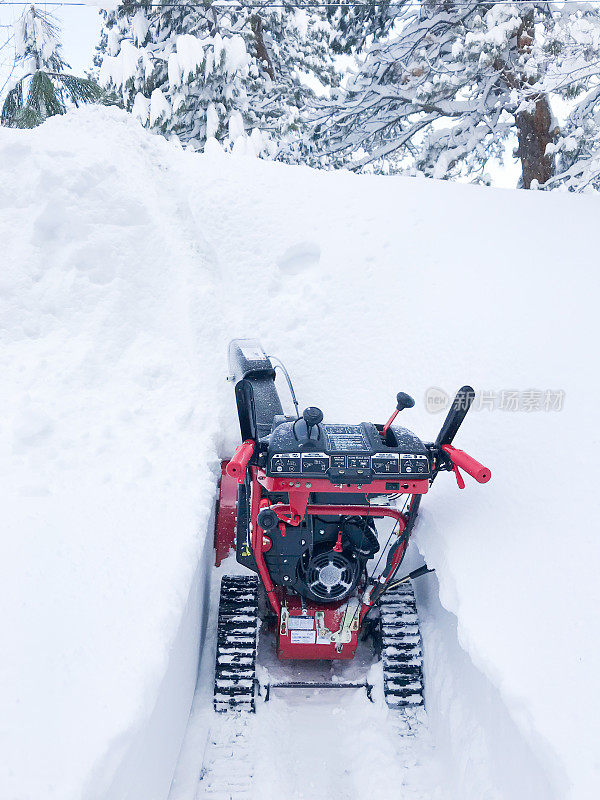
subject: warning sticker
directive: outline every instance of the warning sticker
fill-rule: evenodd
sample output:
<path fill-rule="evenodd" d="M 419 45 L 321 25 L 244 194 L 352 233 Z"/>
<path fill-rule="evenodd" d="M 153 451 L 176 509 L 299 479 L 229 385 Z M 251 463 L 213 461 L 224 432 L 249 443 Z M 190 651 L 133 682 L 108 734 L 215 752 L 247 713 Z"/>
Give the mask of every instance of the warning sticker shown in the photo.
<path fill-rule="evenodd" d="M 305 616 L 288 616 L 288 628 L 291 630 L 314 630 L 314 618 Z"/>
<path fill-rule="evenodd" d="M 260 347 L 254 346 L 250 346 L 246 345 L 241 347 L 242 354 L 247 360 L 252 361 L 263 361 L 266 357 L 264 353 Z"/>
<path fill-rule="evenodd" d="M 360 425 L 351 425 L 329 424 L 324 425 L 328 451 L 365 451 L 369 449 L 361 427 Z"/>
<path fill-rule="evenodd" d="M 313 630 L 290 630 L 290 640 L 291 644 L 315 644 L 316 640 L 316 632 Z"/>

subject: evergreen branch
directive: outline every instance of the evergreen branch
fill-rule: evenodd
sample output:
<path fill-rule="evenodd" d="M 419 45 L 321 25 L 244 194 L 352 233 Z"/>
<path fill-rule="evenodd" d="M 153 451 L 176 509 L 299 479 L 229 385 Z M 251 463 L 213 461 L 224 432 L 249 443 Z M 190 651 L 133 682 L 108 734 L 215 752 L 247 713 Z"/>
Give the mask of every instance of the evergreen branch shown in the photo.
<path fill-rule="evenodd" d="M 70 74 L 48 73 L 53 78 L 62 83 L 71 101 L 77 106 L 81 103 L 95 102 L 103 96 L 103 91 L 99 85 L 93 80 L 88 78 L 80 78 Z"/>

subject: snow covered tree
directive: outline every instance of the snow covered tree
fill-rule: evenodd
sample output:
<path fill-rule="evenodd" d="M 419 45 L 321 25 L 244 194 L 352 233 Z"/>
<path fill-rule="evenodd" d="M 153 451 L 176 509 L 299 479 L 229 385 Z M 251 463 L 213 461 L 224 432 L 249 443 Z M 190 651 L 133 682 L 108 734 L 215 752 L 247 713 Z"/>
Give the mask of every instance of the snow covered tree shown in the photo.
<path fill-rule="evenodd" d="M 305 121 L 305 108 L 315 95 L 313 86 L 329 87 L 335 83 L 336 77 L 328 46 L 329 26 L 324 12 L 320 9 L 265 6 L 246 7 L 236 2 L 214 2 L 207 0 L 197 6 L 170 1 L 163 4 L 134 3 L 127 0 L 107 16 L 100 50 L 104 50 L 100 72 L 100 81 L 148 127 L 196 148 L 203 148 L 208 140 L 215 138 L 227 149 L 237 148 L 294 161 L 311 148 L 310 130 Z"/>
<path fill-rule="evenodd" d="M 23 14 L 16 24 L 14 33 L 17 60 L 16 77 L 12 79 L 2 108 L 1 121 L 4 126 L 27 128 L 36 127 L 49 116 L 65 113 L 68 102 L 76 106 L 82 103 L 93 102 L 101 96 L 101 90 L 92 79 L 77 77 L 64 71 L 70 66 L 62 59 L 58 25 L 50 14 L 32 5 Z"/>
<path fill-rule="evenodd" d="M 560 130 L 551 108 L 551 98 L 573 82 L 565 69 L 573 53 L 564 31 L 570 31 L 582 13 L 598 27 L 600 18 L 597 8 L 589 6 L 583 13 L 576 4 L 566 3 L 558 9 L 553 3 L 524 1 L 495 3 L 472 0 L 424 0 L 419 6 L 413 0 L 398 0 L 392 25 L 385 21 L 387 35 L 371 44 L 358 71 L 335 102 L 327 104 L 319 116 L 318 132 L 327 160 L 357 168 L 369 165 L 378 170 L 415 169 L 431 177 L 448 178 L 462 176 L 483 179 L 490 159 L 502 157 L 508 140 L 516 138 L 522 171 L 522 187 L 544 185 L 556 172 L 552 145 Z M 555 68 L 558 59 L 563 69 Z"/>
<path fill-rule="evenodd" d="M 378 4 L 366 3 L 357 3 L 353 0 L 341 0 L 341 2 L 327 6 L 327 13 L 332 25 L 331 47 L 335 53 L 361 53 L 367 41 L 383 39 L 389 32 L 398 17 L 402 15 L 402 10 L 394 0 L 384 0 Z"/>
<path fill-rule="evenodd" d="M 554 38 L 558 44 L 550 72 L 550 80 L 569 111 L 557 137 L 550 147 L 556 162 L 555 176 L 545 185 L 549 188 L 561 187 L 573 191 L 600 190 L 600 26 L 596 10 L 588 5 L 581 5 L 575 15 L 561 15 L 557 17 Z"/>

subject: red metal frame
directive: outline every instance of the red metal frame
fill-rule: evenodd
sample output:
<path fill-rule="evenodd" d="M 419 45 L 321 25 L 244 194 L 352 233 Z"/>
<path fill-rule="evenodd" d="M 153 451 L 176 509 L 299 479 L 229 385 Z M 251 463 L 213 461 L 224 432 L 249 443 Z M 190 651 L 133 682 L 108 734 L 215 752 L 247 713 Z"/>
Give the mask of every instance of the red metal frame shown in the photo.
<path fill-rule="evenodd" d="M 289 505 L 279 504 L 272 507 L 281 521 L 294 526 L 299 525 L 306 513 L 327 513 L 322 510 L 316 511 L 307 506 L 310 492 L 342 493 L 347 494 L 426 494 L 429 488 L 429 479 L 376 479 L 364 484 L 332 484 L 329 480 L 321 478 L 313 479 L 285 479 L 266 476 L 263 470 L 251 466 L 252 482 L 258 481 L 268 492 L 284 492 L 288 494 Z M 352 506 L 353 511 L 348 510 L 349 506 L 331 506 L 339 510 L 331 511 L 331 514 L 364 514 L 364 506 L 358 507 Z M 387 509 L 387 513 L 380 513 L 375 516 L 397 516 L 393 509 Z"/>
<path fill-rule="evenodd" d="M 219 485 L 219 499 L 216 512 L 214 541 L 215 551 L 215 561 L 217 568 L 235 546 L 235 527 L 237 511 L 237 492 L 238 482 L 236 478 L 229 475 L 227 468 L 229 462 L 226 460 L 221 462 L 221 475 Z"/>
<path fill-rule="evenodd" d="M 264 530 L 257 524 L 257 519 L 261 506 L 260 487 L 256 479 L 256 467 L 251 467 L 251 473 L 252 477 L 251 486 L 250 515 L 252 532 L 251 541 L 251 545 L 256 564 L 270 603 L 273 609 L 279 618 L 281 606 L 278 599 L 265 562 L 263 554 L 269 548 L 264 546 Z"/>
<path fill-rule="evenodd" d="M 425 494 L 429 488 L 429 479 L 409 479 L 392 476 L 381 479 L 374 479 L 369 482 L 335 484 L 326 478 L 300 479 L 267 476 L 263 470 L 256 467 L 251 467 L 256 473 L 257 479 L 265 489 L 271 492 L 312 492 L 374 494 L 396 494 L 400 493 Z"/>
<path fill-rule="evenodd" d="M 258 524 L 257 519 L 261 506 L 260 490 L 261 486 L 271 492 L 287 492 L 290 504 L 279 503 L 270 506 L 282 522 L 296 526 L 300 524 L 305 515 L 366 515 L 375 518 L 391 517 L 397 521 L 398 537 L 404 532 L 406 524 L 404 515 L 397 509 L 374 505 L 346 505 L 308 504 L 308 499 L 311 492 L 322 492 L 352 494 L 395 494 L 400 493 L 423 494 L 428 491 L 429 483 L 428 479 L 393 481 L 377 479 L 367 484 L 350 484 L 338 485 L 332 484 L 326 479 L 284 479 L 267 476 L 263 470 L 255 466 L 251 466 L 251 496 L 250 513 L 252 528 L 251 544 L 259 573 L 265 587 L 271 605 L 279 620 L 281 612 L 281 601 L 270 577 L 263 555 L 270 547 L 270 541 Z M 361 610 L 361 618 L 368 608 Z M 324 610 L 330 607 L 323 605 L 320 609 Z M 401 556 L 405 550 L 399 548 Z"/>
<path fill-rule="evenodd" d="M 323 605 L 308 601 L 302 602 L 298 596 L 292 595 L 284 596 L 282 592 L 282 600 L 289 615 L 288 629 L 285 633 L 281 634 L 281 616 L 279 622 L 277 641 L 277 657 L 283 660 L 313 660 L 317 659 L 332 660 L 345 660 L 353 658 L 358 642 L 360 623 L 360 617 L 356 614 L 356 629 L 351 631 L 351 640 L 342 644 L 337 652 L 331 641 L 319 641 L 318 628 L 316 621 L 316 612 L 323 612 L 323 626 L 329 631 L 338 631 L 341 626 L 347 605 L 347 600 L 337 604 Z M 308 640 L 304 642 L 293 641 L 293 625 L 300 625 L 302 621 L 306 625 L 300 635 Z"/>
<path fill-rule="evenodd" d="M 397 509 L 375 505 L 336 505 L 307 503 L 311 492 L 323 492 L 345 494 L 425 494 L 429 489 L 428 479 L 410 480 L 396 480 L 376 479 L 370 483 L 335 485 L 325 479 L 299 480 L 275 478 L 266 475 L 261 468 L 250 466 L 250 498 L 251 546 L 258 571 L 278 621 L 277 652 L 280 659 L 348 659 L 353 657 L 357 645 L 360 623 L 370 607 L 369 598 L 365 597 L 352 630 L 349 642 L 338 643 L 337 648 L 332 641 L 319 641 L 316 618 L 319 611 L 325 629 L 334 632 L 340 629 L 348 601 L 337 604 L 320 604 L 302 600 L 273 584 L 264 557 L 273 544 L 257 522 L 258 512 L 270 502 L 265 498 L 261 498 L 261 487 L 271 492 L 288 494 L 288 503 L 279 503 L 269 506 L 281 520 L 280 526 L 299 525 L 305 515 L 354 515 L 394 519 L 399 537 L 405 531 L 407 516 Z M 235 545 L 235 534 L 237 490 L 240 481 L 239 462 L 247 456 L 249 448 L 244 449 L 233 470 L 227 461 L 222 462 L 215 530 L 216 563 L 218 567 Z M 306 634 L 307 641 L 294 641 L 289 630 L 281 634 L 282 610 L 284 606 L 289 617 L 303 616 L 306 622 L 293 624 L 312 624 L 315 635 Z M 395 552 L 390 576 L 402 558 L 408 542 L 403 541 Z"/>

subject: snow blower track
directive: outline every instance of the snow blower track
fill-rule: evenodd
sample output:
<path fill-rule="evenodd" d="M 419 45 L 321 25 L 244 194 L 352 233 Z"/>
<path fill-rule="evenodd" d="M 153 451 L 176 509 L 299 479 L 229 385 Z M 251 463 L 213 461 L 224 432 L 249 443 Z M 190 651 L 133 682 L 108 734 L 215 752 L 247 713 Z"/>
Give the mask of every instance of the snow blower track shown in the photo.
<path fill-rule="evenodd" d="M 391 708 L 398 708 L 423 705 L 423 655 L 416 604 L 411 581 L 387 591 L 380 600 L 380 625 L 382 641 L 382 651 L 384 690 L 387 705 Z"/>
<path fill-rule="evenodd" d="M 404 800 L 445 800 L 438 759 L 430 739 L 423 702 L 420 639 L 414 633 L 417 608 L 410 583 L 390 593 L 382 616 L 395 615 L 396 627 L 382 625 L 385 645 L 381 660 L 375 662 L 370 642 L 361 642 L 354 662 L 278 662 L 272 636 L 259 638 L 255 668 L 261 684 L 283 680 L 304 679 L 340 682 L 368 678 L 374 685 L 372 703 L 363 688 L 333 690 L 308 688 L 280 691 L 274 688 L 267 703 L 264 695 L 256 694 L 242 706 L 232 706 L 229 694 L 217 708 L 229 712 L 206 715 L 206 692 L 198 707 L 209 730 L 195 756 L 199 772 L 196 784 L 172 795 L 177 800 L 270 800 L 284 796 L 291 800 L 353 800 L 372 792 L 387 797 L 399 796 Z M 231 620 L 224 621 L 223 608 L 244 629 L 258 591 L 255 576 L 216 574 L 213 580 L 211 625 L 218 628 L 216 675 L 221 676 L 220 658 L 224 647 L 230 645 Z M 405 705 L 396 709 L 387 708 L 384 697 L 385 672 L 394 691 L 400 691 Z M 207 679 L 212 673 L 207 650 L 202 673 Z M 218 572 L 235 568 L 230 558 Z M 403 641 L 399 645 L 398 614 L 401 620 Z M 376 770 L 365 769 L 366 762 L 378 765 Z M 396 666 L 404 672 L 400 686 Z M 230 671 L 231 663 L 227 652 L 226 669 Z M 235 631 L 235 635 L 243 635 L 248 631 Z M 220 607 L 217 624 L 217 603 Z"/>
<path fill-rule="evenodd" d="M 217 645 L 214 691 L 214 709 L 218 712 L 255 712 L 256 656 L 258 625 L 258 578 L 254 576 L 228 575 L 222 578 L 219 602 Z"/>

